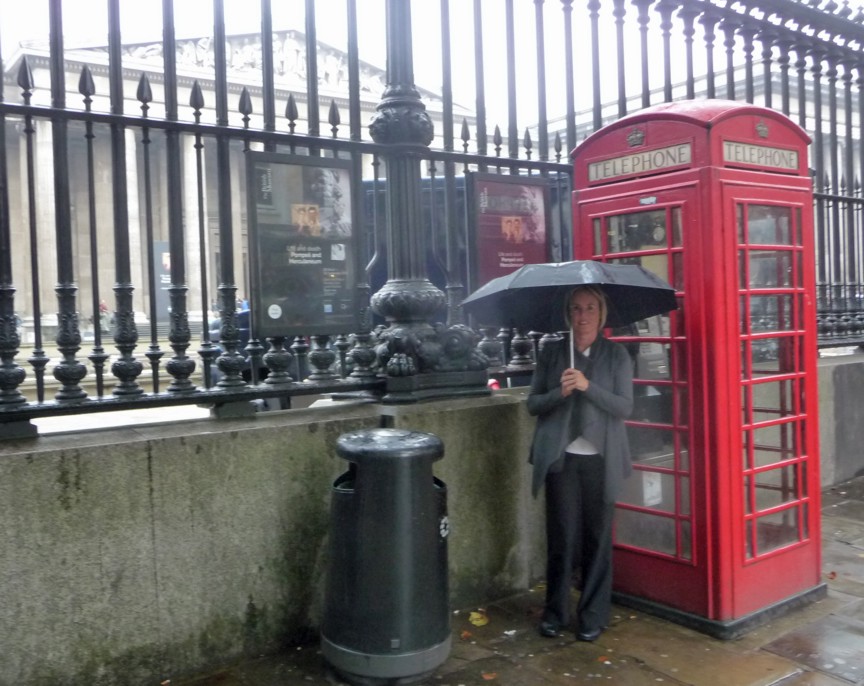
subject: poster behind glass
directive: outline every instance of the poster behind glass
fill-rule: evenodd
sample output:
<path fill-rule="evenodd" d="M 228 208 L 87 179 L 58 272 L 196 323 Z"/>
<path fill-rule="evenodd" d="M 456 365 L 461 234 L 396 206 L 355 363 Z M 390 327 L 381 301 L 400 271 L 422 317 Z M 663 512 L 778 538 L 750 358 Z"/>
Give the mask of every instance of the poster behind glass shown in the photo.
<path fill-rule="evenodd" d="M 545 180 L 514 176 L 475 173 L 471 175 L 471 211 L 473 222 L 475 251 L 474 268 L 470 284 L 473 291 L 492 279 L 509 273 L 526 264 L 544 263 L 548 261 L 548 201 L 549 189 Z"/>
<path fill-rule="evenodd" d="M 351 202 L 350 162 L 342 160 L 254 152 L 248 153 L 249 209 L 252 264 L 252 314 L 256 335 L 261 338 L 281 336 L 349 333 L 356 330 L 357 320 L 355 251 L 354 246 L 354 209 Z"/>

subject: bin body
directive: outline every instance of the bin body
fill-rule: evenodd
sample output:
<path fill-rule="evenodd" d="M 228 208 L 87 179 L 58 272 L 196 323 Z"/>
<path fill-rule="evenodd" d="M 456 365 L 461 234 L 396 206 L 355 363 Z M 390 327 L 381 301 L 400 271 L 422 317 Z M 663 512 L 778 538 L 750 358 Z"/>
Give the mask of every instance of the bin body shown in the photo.
<path fill-rule="evenodd" d="M 349 469 L 332 484 L 330 556 L 322 630 L 322 650 L 327 662 L 348 681 L 367 683 L 377 678 L 390 683 L 409 683 L 425 677 L 448 658 L 450 646 L 446 492 L 445 484 L 433 476 L 432 463 L 443 456 L 443 443 L 434 435 L 399 429 L 372 429 L 343 434 L 337 441 L 337 453 L 350 462 Z"/>

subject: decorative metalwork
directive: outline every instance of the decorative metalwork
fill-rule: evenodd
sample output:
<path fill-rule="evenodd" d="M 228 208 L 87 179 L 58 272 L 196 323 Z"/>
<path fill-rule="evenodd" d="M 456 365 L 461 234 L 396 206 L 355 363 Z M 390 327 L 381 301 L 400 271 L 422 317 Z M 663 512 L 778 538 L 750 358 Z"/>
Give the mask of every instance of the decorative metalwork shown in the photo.
<path fill-rule="evenodd" d="M 76 357 L 81 341 L 76 301 L 78 289 L 75 284 L 72 245 L 71 206 L 68 167 L 68 123 L 64 120 L 53 120 L 51 124 L 53 154 L 57 171 L 54 175 L 54 193 L 58 283 L 55 290 L 58 306 L 56 344 L 62 358 L 53 370 L 54 376 L 62 385 L 54 397 L 59 402 L 78 401 L 88 396 L 79 384 L 86 374 L 86 368 Z M 51 65 L 51 94 L 53 106 L 65 108 L 65 73 L 62 61 L 63 47 L 62 11 L 59 0 L 51 0 L 49 7 L 50 37 L 53 59 Z"/>
<path fill-rule="evenodd" d="M 357 0 L 347 0 L 348 50 L 327 67 L 330 47 L 317 43 L 316 0 L 304 0 L 304 32 L 272 32 L 268 1 L 262 3 L 261 36 L 226 36 L 221 0 L 214 2 L 214 37 L 209 43 L 173 39 L 172 0 L 163 0 L 163 40 L 132 46 L 119 43 L 119 19 L 124 3 L 110 0 L 107 53 L 108 99 L 99 100 L 89 67 L 76 74 L 84 107 L 67 108 L 61 92 L 72 68 L 61 56 L 63 2 L 51 0 L 52 34 L 47 55 L 23 45 L 17 69 L 17 103 L 0 103 L 0 190 L 12 199 L 0 198 L 0 411 L 4 424 L 21 412 L 52 414 L 100 403 L 109 387 L 118 408 L 149 401 L 212 402 L 206 398 L 296 392 L 297 383 L 324 373 L 317 387 L 358 386 L 389 394 L 387 402 L 406 402 L 484 386 L 475 353 L 497 340 L 512 372 L 525 372 L 534 356 L 524 353 L 525 336 L 475 335 L 461 328 L 468 256 L 462 175 L 477 171 L 546 177 L 553 192 L 551 259 L 571 256 L 568 153 L 581 139 L 630 109 L 673 97 L 735 97 L 778 109 L 811 131 L 817 241 L 819 345 L 858 345 L 864 336 L 864 260 L 862 256 L 864 138 L 860 131 L 864 84 L 861 56 L 861 17 L 843 3 L 708 0 L 534 1 L 534 23 L 514 21 L 526 0 L 507 0 L 500 6 L 507 25 L 502 75 L 509 82 L 500 123 L 491 119 L 486 94 L 485 42 L 490 40 L 481 0 L 464 6 L 441 0 L 441 94 L 420 93 L 414 84 L 408 3 L 390 0 L 391 30 L 387 79 L 359 60 Z M 240 147 L 350 159 L 360 182 L 351 192 L 357 216 L 358 307 L 372 306 L 359 332 L 334 333 L 328 350 L 312 330 L 307 337 L 261 339 L 238 323 L 237 295 L 248 274 L 236 204 L 244 189 L 236 164 Z M 549 88 L 544 36 L 562 31 L 564 79 L 561 120 L 544 115 Z M 513 47 L 535 32 L 537 103 L 519 102 Z M 176 71 L 213 67 L 210 113 L 195 72 L 183 71 L 191 80 L 190 110 L 176 107 Z M 468 64 L 452 65 L 451 27 L 473 11 L 473 44 Z M 606 30 L 616 43 L 618 85 L 599 99 L 600 57 L 614 48 L 599 41 Z M 451 80 L 455 69 L 474 76 L 476 97 L 469 114 L 454 105 Z M 137 96 L 141 111 L 123 113 L 123 65 L 141 65 Z M 572 27 L 588 27 L 591 75 L 575 69 Z M 30 62 L 52 75 L 51 108 L 36 90 Z M 171 274 L 160 273 L 153 245 L 168 233 Z M 149 79 L 164 83 L 165 117 L 157 118 Z M 149 331 L 147 379 L 133 355 L 144 332 Z M 104 305 L 114 345 L 99 321 L 106 280 L 115 292 Z M 276 90 L 287 98 L 281 130 L 276 127 Z M 377 114 L 366 133 L 362 103 L 378 104 Z M 641 78 L 628 85 L 624 65 L 642 66 Z M 575 83 L 587 87 L 588 99 L 575 111 Z M 648 45 L 664 46 L 662 61 L 645 50 Z M 240 95 L 236 111 L 228 113 L 228 93 Z M 640 40 L 627 43 L 625 27 L 640 32 Z M 174 358 L 162 365 L 167 340 Z M 72 175 L 71 190 L 55 183 Z M 93 346 L 80 362 L 82 345 Z M 377 171 L 386 156 L 387 174 Z M 541 333 L 527 337 L 539 345 Z"/>
<path fill-rule="evenodd" d="M 138 340 L 133 304 L 134 286 L 131 279 L 131 255 L 129 241 L 129 222 L 125 127 L 119 123 L 112 123 L 111 128 L 112 174 L 114 181 L 114 208 L 115 284 L 114 341 L 120 357 L 112 363 L 111 372 L 119 380 L 113 391 L 114 395 L 120 397 L 137 397 L 144 393 L 136 380 L 143 370 L 143 365 L 132 356 Z M 121 54 L 119 2 L 113 0 L 109 4 L 109 53 L 110 57 L 109 76 L 109 92 L 112 114 L 122 115 L 124 111 L 123 79 Z"/>
<path fill-rule="evenodd" d="M 26 376 L 24 369 L 15 362 L 21 341 L 19 330 L 19 318 L 15 311 L 15 288 L 13 284 L 12 259 L 12 236 L 9 209 L 6 134 L 6 120 L 4 115 L 0 112 L 0 412 L 7 408 L 15 407 L 24 404 L 26 400 L 19 388 Z M 0 103 L 3 99 L 3 85 L 0 81 Z"/>
<path fill-rule="evenodd" d="M 333 370 L 333 366 L 337 358 L 337 355 L 330 346 L 330 337 L 326 335 L 312 336 L 312 347 L 309 353 L 309 361 L 312 371 L 307 380 L 312 382 L 333 380 L 339 377 Z"/>
<path fill-rule="evenodd" d="M 644 144 L 645 133 L 644 129 L 634 128 L 627 134 L 626 138 L 627 142 L 630 147 L 635 147 Z"/>

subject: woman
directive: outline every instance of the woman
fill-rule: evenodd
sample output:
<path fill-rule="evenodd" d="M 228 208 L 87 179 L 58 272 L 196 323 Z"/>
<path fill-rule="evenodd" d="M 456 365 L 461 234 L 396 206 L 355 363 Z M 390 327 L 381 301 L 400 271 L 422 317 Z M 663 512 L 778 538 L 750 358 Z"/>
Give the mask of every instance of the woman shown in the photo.
<path fill-rule="evenodd" d="M 612 524 L 614 505 L 621 482 L 631 473 L 630 454 L 624 422 L 633 409 L 632 361 L 625 347 L 603 337 L 601 331 L 606 321 L 607 305 L 602 289 L 587 285 L 571 291 L 564 316 L 571 331 L 570 337 L 546 344 L 540 353 L 527 402 L 528 412 L 538 418 L 531 449 L 534 495 L 546 483 L 547 579 L 546 602 L 539 630 L 544 637 L 557 637 L 570 622 L 569 602 L 572 572 L 579 565 L 582 589 L 577 608 L 577 638 L 594 642 L 610 621 L 612 581 Z"/>

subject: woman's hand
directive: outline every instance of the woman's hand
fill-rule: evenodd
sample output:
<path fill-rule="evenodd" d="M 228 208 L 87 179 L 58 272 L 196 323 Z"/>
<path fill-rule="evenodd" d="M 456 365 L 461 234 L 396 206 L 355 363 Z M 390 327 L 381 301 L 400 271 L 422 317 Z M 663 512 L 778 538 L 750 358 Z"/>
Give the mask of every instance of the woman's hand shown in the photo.
<path fill-rule="evenodd" d="M 581 371 L 573 368 L 568 368 L 562 373 L 561 381 L 562 397 L 568 397 L 575 391 L 586 391 L 589 385 L 589 381 Z"/>

